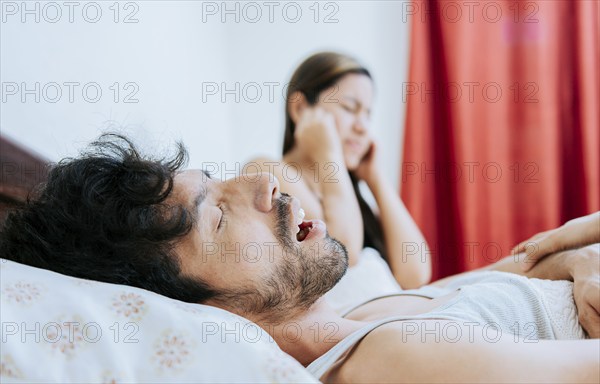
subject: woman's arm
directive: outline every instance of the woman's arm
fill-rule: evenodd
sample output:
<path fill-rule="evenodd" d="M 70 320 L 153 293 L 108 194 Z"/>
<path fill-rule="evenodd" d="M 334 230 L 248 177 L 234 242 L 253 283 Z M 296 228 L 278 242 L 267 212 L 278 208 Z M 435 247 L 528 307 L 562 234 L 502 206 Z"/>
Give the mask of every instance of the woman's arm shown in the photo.
<path fill-rule="evenodd" d="M 363 340 L 345 362 L 334 377 L 328 377 L 326 382 L 384 382 L 407 383 L 600 383 L 600 340 L 530 340 L 518 338 L 511 334 L 498 332 L 490 327 L 472 326 L 450 321 L 424 320 L 414 321 L 394 322 L 376 329 Z"/>
<path fill-rule="evenodd" d="M 348 251 L 349 266 L 353 266 L 357 263 L 363 244 L 363 224 L 359 206 L 345 163 L 341 142 L 333 115 L 318 107 L 306 107 L 301 114 L 294 133 L 296 144 L 293 150 L 297 151 L 302 169 L 303 177 L 311 177 L 316 184 L 321 194 L 321 203 L 322 218 L 327 226 L 328 233 L 343 243 Z M 292 193 L 299 191 L 290 183 L 285 185 Z"/>
<path fill-rule="evenodd" d="M 392 273 L 403 289 L 417 288 L 429 282 L 431 278 L 431 257 L 426 240 L 398 195 L 388 180 L 381 176 L 377 176 L 369 185 L 380 209 L 380 218 L 383 228 L 385 242 Z"/>
<path fill-rule="evenodd" d="M 321 175 L 319 181 L 321 187 L 322 197 L 321 201 L 323 213 L 323 219 L 327 225 L 327 229 L 330 235 L 343 243 L 347 248 L 349 260 L 349 266 L 354 266 L 358 261 L 359 256 L 362 249 L 364 238 L 363 223 L 357 198 L 354 191 L 350 177 L 346 168 L 343 162 L 337 164 L 337 171 L 334 175 L 332 180 L 328 181 L 324 172 L 320 172 Z"/>
<path fill-rule="evenodd" d="M 379 163 L 376 144 L 372 142 L 370 150 L 362 161 L 355 173 L 357 177 L 365 181 L 374 196 L 380 211 L 380 218 L 384 234 L 384 239 L 390 267 L 394 276 L 403 289 L 417 288 L 429 282 L 431 278 L 431 257 L 426 240 L 398 195 L 395 189 L 383 174 Z"/>

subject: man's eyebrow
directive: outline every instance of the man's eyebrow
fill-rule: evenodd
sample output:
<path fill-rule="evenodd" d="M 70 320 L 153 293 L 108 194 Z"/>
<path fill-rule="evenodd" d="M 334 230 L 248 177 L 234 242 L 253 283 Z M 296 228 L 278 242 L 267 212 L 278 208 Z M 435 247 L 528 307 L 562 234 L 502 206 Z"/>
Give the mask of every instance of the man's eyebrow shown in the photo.
<path fill-rule="evenodd" d="M 207 190 L 205 186 L 201 186 L 198 195 L 194 198 L 194 202 L 193 203 L 195 208 L 198 208 L 202 202 L 203 202 L 206 197 L 207 193 Z"/>
<path fill-rule="evenodd" d="M 202 185 L 198 194 L 194 199 L 194 207 L 197 208 L 203 202 L 206 197 L 207 193 L 207 192 L 206 186 Z M 211 179 L 211 175 L 205 170 L 201 170 L 206 178 Z"/>

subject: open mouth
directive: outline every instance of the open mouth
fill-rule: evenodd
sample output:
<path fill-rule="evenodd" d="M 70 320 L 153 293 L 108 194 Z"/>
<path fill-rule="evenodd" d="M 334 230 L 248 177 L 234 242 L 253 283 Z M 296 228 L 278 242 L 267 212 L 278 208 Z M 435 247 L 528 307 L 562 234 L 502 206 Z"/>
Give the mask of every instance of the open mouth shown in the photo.
<path fill-rule="evenodd" d="M 299 230 L 298 231 L 296 235 L 297 241 L 302 242 L 307 236 L 312 228 L 313 224 L 310 220 L 309 222 L 302 221 L 302 223 L 298 225 Z"/>

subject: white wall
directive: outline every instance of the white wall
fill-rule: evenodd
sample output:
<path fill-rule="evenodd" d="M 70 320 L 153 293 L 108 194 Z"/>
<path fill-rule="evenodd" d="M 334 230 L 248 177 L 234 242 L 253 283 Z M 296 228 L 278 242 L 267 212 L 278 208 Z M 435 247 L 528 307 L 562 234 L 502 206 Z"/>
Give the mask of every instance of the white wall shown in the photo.
<path fill-rule="evenodd" d="M 397 182 L 404 111 L 400 87 L 408 72 L 408 24 L 402 21 L 403 1 L 274 2 L 270 5 L 261 1 L 249 5 L 245 2 L 140 1 L 119 3 L 116 23 L 114 2 L 78 2 L 71 8 L 63 3 L 2 1 L 0 73 L 2 85 L 0 132 L 53 160 L 74 154 L 106 128 L 122 126 L 126 132 L 148 147 L 164 149 L 169 141 L 182 139 L 191 152 L 190 167 L 200 167 L 205 162 L 226 163 L 230 169 L 256 155 L 280 157 L 283 133 L 283 90 L 294 68 L 309 54 L 322 49 L 338 50 L 355 56 L 367 66 L 375 77 L 377 93 L 373 119 L 374 131 L 381 143 L 387 174 Z M 213 96 L 202 90 L 209 83 L 224 84 L 231 90 L 239 83 L 239 102 L 229 93 L 223 103 L 220 92 Z M 123 103 L 125 96 L 135 90 L 136 103 Z M 23 91 L 22 83 L 33 90 L 37 81 L 40 89 L 30 94 Z M 68 82 L 77 82 L 70 103 Z M 116 103 L 113 85 L 117 81 L 121 88 Z M 88 89 L 88 101 L 82 95 L 83 85 L 93 83 Z M 97 87 L 103 92 L 98 102 L 92 102 Z M 250 83 L 259 83 L 262 96 L 255 101 L 257 88 Z M 131 14 L 138 23 L 123 23 L 125 17 Z M 62 95 L 55 103 L 57 87 L 51 83 L 59 84 Z M 272 83 L 273 97 L 269 98 L 269 87 L 263 83 Z M 240 11 L 232 14 L 223 13 L 224 8 Z M 253 24 L 258 8 L 263 15 Z M 296 9 L 301 9 L 302 15 L 296 18 Z M 24 12 L 23 3 L 33 13 Z M 319 14 L 315 23 L 315 10 L 318 6 Z M 333 22 L 324 23 L 327 14 Z M 124 90 L 125 83 L 136 83 Z M 96 17 L 97 8 L 102 16 Z"/>

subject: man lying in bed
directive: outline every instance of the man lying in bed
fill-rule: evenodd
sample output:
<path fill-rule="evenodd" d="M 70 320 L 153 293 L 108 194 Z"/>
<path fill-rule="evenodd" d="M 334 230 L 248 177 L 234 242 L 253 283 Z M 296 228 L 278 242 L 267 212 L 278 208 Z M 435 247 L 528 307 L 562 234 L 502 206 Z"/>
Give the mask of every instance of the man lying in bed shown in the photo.
<path fill-rule="evenodd" d="M 180 300 L 220 307 L 255 321 L 274 337 L 281 347 L 324 381 L 411 382 L 421 381 L 484 382 L 600 382 L 600 344 L 598 340 L 558 340 L 562 338 L 584 338 L 584 333 L 576 318 L 571 283 L 563 280 L 575 280 L 577 302 L 593 307 L 582 316 L 588 318 L 584 324 L 597 324 L 599 265 L 598 246 L 546 256 L 525 274 L 511 256 L 482 272 L 473 272 L 445 279 L 415 295 L 399 295 L 373 300 L 340 317 L 321 298 L 346 273 L 347 255 L 343 245 L 328 236 L 323 222 L 303 220 L 298 199 L 280 193 L 277 180 L 267 173 L 222 181 L 212 180 L 202 171 L 180 171 L 187 157 L 182 147 L 171 161 L 144 159 L 126 139 L 109 135 L 103 137 L 82 157 L 62 161 L 51 171 L 48 182 L 27 205 L 9 216 L 0 236 L 0 255 L 15 261 L 83 278 L 140 287 Z M 588 328 L 591 337 L 598 337 L 598 328 Z M 561 280 L 555 281 L 532 279 L 527 277 Z M 290 328 L 297 336 L 289 337 Z"/>

